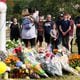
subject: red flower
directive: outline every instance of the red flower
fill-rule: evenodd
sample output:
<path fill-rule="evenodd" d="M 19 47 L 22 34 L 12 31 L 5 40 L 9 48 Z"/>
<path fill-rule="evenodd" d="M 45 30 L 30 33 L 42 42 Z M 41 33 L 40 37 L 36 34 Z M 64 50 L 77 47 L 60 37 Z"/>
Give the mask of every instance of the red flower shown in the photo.
<path fill-rule="evenodd" d="M 50 57 L 51 55 L 52 54 L 48 53 L 47 52 L 46 57 Z"/>
<path fill-rule="evenodd" d="M 21 52 L 22 48 L 20 47 L 18 47 L 14 49 L 13 52 L 13 53 L 17 53 Z"/>

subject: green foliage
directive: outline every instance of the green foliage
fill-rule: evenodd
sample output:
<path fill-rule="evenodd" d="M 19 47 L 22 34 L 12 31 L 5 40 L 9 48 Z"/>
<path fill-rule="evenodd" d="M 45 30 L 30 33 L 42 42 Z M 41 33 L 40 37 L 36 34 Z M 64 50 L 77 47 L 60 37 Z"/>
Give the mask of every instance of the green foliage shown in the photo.
<path fill-rule="evenodd" d="M 31 0 L 7 0 L 7 8 L 8 6 L 7 11 L 7 20 L 8 20 L 12 19 L 10 18 L 14 16 L 18 18 L 22 18 L 20 16 L 23 8 L 26 7 L 28 7 L 28 5 Z"/>
<path fill-rule="evenodd" d="M 28 5 L 31 7 L 36 8 L 42 12 L 40 13 L 43 13 L 45 15 L 50 13 L 51 14 L 56 17 L 56 15 L 57 17 L 59 13 L 63 12 L 67 12 L 71 14 L 73 15 L 71 16 L 75 16 L 79 15 L 80 11 L 80 9 L 75 9 L 73 6 L 77 5 L 75 4 L 80 4 L 80 0 L 32 0 L 30 4 Z M 60 8 L 64 10 L 60 11 Z"/>
<path fill-rule="evenodd" d="M 16 40 L 10 41 L 12 40 L 7 40 L 6 44 L 6 48 L 9 49 L 18 47 L 20 44 L 20 40 L 14 41 Z"/>
<path fill-rule="evenodd" d="M 41 14 L 45 15 L 50 14 L 54 15 L 52 16 L 54 17 L 59 16 L 57 15 L 63 12 L 67 12 L 71 14 L 73 15 L 71 16 L 75 16 L 75 17 L 80 14 L 80 7 L 76 9 L 75 10 L 75 6 L 76 4 L 80 5 L 80 0 L 13 0 L 14 6 L 10 5 L 10 1 L 12 0 L 7 0 L 8 9 L 7 13 L 8 17 L 7 15 L 8 20 L 10 16 L 11 18 L 12 14 L 14 16 L 16 14 L 20 15 L 23 8 L 24 9 L 26 7 L 37 8 L 35 9 L 39 10 Z"/>

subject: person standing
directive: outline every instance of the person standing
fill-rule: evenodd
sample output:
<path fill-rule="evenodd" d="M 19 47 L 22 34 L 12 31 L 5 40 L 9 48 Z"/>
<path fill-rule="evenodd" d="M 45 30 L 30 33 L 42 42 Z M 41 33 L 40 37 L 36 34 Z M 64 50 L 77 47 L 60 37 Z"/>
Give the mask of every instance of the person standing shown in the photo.
<path fill-rule="evenodd" d="M 59 32 L 58 43 L 58 45 L 62 44 L 62 35 L 60 30 L 59 27 L 61 24 L 62 19 L 63 21 L 63 14 L 60 14 L 56 21 L 56 25 Z"/>
<path fill-rule="evenodd" d="M 37 36 L 37 43 L 39 40 L 39 47 L 42 47 L 42 45 L 44 34 L 44 30 L 43 25 L 44 21 L 42 20 L 44 20 L 44 16 L 39 16 L 39 22 L 37 24 L 37 33 L 38 31 Z"/>
<path fill-rule="evenodd" d="M 69 35 L 69 51 L 72 52 L 72 43 L 74 36 L 74 20 L 72 19 L 70 14 L 68 14 L 68 19 L 70 22 L 71 30 L 70 28 Z"/>
<path fill-rule="evenodd" d="M 50 32 L 51 38 L 52 50 L 55 49 L 59 48 L 58 47 L 58 40 L 59 34 L 56 24 L 53 25 L 53 30 L 52 28 Z"/>
<path fill-rule="evenodd" d="M 20 37 L 20 26 L 18 22 L 16 17 L 15 16 L 12 20 L 12 23 L 10 27 L 10 39 L 13 40 L 17 41 Z"/>
<path fill-rule="evenodd" d="M 71 28 L 70 23 L 70 22 L 67 18 L 67 14 L 64 14 L 64 18 L 61 22 L 61 26 L 59 27 L 62 34 L 62 45 L 68 49 L 69 49 L 68 42 L 69 44 L 69 32 Z"/>
<path fill-rule="evenodd" d="M 46 21 L 44 23 L 44 33 L 45 41 L 47 44 L 48 47 L 50 44 L 51 37 L 50 32 L 52 28 L 53 24 L 52 18 L 50 14 L 48 14 L 47 17 Z"/>
<path fill-rule="evenodd" d="M 78 54 L 80 54 L 80 17 L 79 15 L 76 19 L 76 28 L 77 26 L 76 31 L 76 39 L 78 50 Z"/>
<path fill-rule="evenodd" d="M 35 47 L 35 41 L 36 35 L 37 37 L 36 30 L 33 16 L 34 10 L 30 8 L 31 9 L 24 9 L 22 12 L 23 19 L 22 24 L 22 29 L 21 36 L 22 40 L 25 44 L 25 45 L 27 48 L 30 47 L 32 48 Z"/>

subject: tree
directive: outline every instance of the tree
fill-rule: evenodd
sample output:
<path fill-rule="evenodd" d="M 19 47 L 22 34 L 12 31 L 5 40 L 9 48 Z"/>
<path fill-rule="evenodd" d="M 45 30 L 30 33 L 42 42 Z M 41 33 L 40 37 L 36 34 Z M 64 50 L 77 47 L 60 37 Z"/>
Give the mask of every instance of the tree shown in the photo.
<path fill-rule="evenodd" d="M 33 0 L 7 0 L 7 7 L 8 5 L 7 12 L 7 18 L 9 21 L 11 17 L 15 16 L 20 17 L 22 9 L 25 7 L 28 7 L 28 4 L 31 3 L 29 2 Z"/>
<path fill-rule="evenodd" d="M 56 15 L 57 17 L 59 13 L 60 14 L 62 12 L 67 12 L 73 15 L 74 16 L 78 15 L 80 12 L 80 8 L 76 9 L 73 7 L 74 5 L 79 4 L 80 6 L 80 0 L 32 0 L 29 5 L 31 7 L 37 8 L 39 10 L 44 14 L 45 14 L 45 15 L 49 13 L 56 17 Z M 62 10 L 63 11 L 60 10 L 61 8 Z"/>
<path fill-rule="evenodd" d="M 68 12 L 74 16 L 76 16 L 80 14 L 80 0 L 7 0 L 8 2 L 8 14 L 7 18 L 9 15 L 13 15 L 15 14 L 13 13 L 18 14 L 20 15 L 23 8 L 24 9 L 26 7 L 30 7 L 35 9 L 35 8 L 40 11 L 40 13 L 44 15 L 51 14 L 56 17 L 57 16 L 61 13 L 64 12 Z M 76 9 L 76 5 L 79 5 L 78 9 L 77 7 Z M 11 5 L 14 4 L 13 6 Z"/>

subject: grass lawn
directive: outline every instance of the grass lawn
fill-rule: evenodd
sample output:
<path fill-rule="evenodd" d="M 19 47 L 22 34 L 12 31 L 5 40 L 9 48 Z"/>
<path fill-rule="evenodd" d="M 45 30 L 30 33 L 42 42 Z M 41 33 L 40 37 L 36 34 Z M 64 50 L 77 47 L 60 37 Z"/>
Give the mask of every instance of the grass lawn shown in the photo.
<path fill-rule="evenodd" d="M 40 79 L 41 80 L 80 80 L 80 77 L 79 77 L 72 75 L 65 75 L 62 77 L 56 77 L 44 79 Z M 39 79 L 38 79 L 38 80 L 39 80 Z"/>
<path fill-rule="evenodd" d="M 80 80 L 80 77 L 79 77 L 72 75 L 65 75 L 61 77 L 55 77 L 57 76 L 54 77 L 41 79 L 29 79 L 32 80 Z M 29 80 L 27 79 L 7 79 L 10 80 Z"/>

